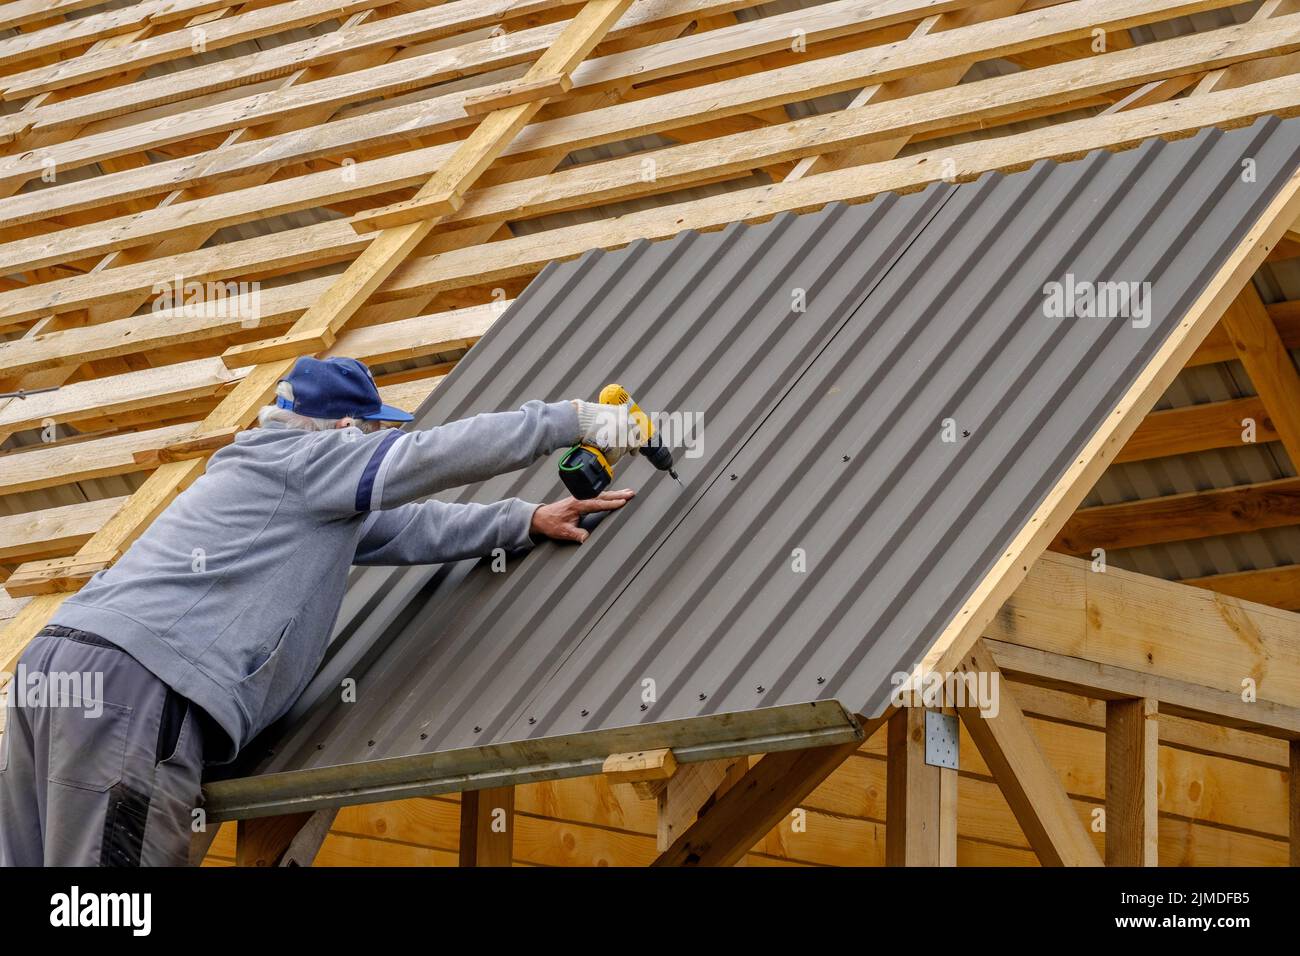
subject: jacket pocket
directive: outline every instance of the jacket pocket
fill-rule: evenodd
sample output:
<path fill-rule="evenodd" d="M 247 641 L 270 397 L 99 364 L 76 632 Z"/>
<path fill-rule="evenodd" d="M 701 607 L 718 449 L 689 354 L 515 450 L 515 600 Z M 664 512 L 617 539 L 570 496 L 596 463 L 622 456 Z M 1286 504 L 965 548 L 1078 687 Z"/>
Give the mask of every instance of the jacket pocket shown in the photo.
<path fill-rule="evenodd" d="M 294 617 L 284 626 L 275 644 L 267 655 L 252 672 L 238 682 L 236 698 L 256 730 L 260 730 L 260 718 L 277 682 L 276 677 L 287 640 L 296 620 Z"/>
<path fill-rule="evenodd" d="M 98 792 L 107 791 L 123 779 L 132 707 L 104 702 L 94 702 L 94 707 L 103 709 L 96 717 L 86 712 L 90 705 L 55 706 L 50 709 L 50 758 L 48 778 L 51 782 Z"/>

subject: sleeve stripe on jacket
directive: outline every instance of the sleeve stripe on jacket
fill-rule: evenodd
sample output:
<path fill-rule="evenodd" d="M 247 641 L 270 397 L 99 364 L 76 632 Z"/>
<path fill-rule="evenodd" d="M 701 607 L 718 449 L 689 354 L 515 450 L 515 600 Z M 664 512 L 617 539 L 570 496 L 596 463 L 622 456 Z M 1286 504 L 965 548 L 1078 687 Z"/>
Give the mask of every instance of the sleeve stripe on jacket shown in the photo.
<path fill-rule="evenodd" d="M 366 465 L 359 482 L 356 493 L 355 506 L 357 511 L 365 511 L 372 510 L 372 504 L 371 500 L 374 490 L 376 477 L 385 458 L 396 440 L 402 436 L 401 432 L 394 429 L 389 431 L 384 434 Z"/>

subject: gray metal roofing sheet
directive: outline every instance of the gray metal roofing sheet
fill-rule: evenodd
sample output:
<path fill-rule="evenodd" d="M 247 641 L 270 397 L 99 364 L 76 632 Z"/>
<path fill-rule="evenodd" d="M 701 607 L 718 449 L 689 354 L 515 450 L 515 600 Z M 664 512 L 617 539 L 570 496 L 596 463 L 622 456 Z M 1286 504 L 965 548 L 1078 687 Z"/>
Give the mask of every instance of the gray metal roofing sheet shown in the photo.
<path fill-rule="evenodd" d="M 355 572 L 327 663 L 284 725 L 248 756 L 259 772 L 277 773 L 635 728 L 637 747 L 663 745 L 663 726 L 710 726 L 764 709 L 833 699 L 855 714 L 881 710 L 896 672 L 909 670 L 973 590 L 1300 160 L 1300 121 L 1264 120 L 1250 128 L 1088 157 L 856 205 L 598 253 L 545 270 L 420 410 L 417 427 L 510 407 L 534 397 L 593 396 L 606 381 L 622 381 L 648 409 L 703 413 L 703 455 L 680 461 L 684 490 L 636 458 L 615 481 L 640 488 L 633 503 L 601 524 L 582 547 L 545 544 L 495 574 L 485 562 Z M 1152 282 L 1152 320 L 1145 330 L 1123 320 L 1046 318 L 1043 285 L 1069 273 L 1081 279 Z M 547 499 L 560 495 L 554 458 L 448 496 L 448 500 Z M 359 683 L 356 703 L 339 702 L 338 683 L 349 675 Z M 941 441 L 942 422 L 955 419 L 959 440 Z M 1242 181 L 1244 158 L 1255 160 L 1257 182 Z M 806 312 L 791 311 L 795 289 L 806 290 Z M 806 553 L 806 572 L 792 570 L 793 550 Z M 656 700 L 642 698 L 646 679 L 655 681 Z"/>

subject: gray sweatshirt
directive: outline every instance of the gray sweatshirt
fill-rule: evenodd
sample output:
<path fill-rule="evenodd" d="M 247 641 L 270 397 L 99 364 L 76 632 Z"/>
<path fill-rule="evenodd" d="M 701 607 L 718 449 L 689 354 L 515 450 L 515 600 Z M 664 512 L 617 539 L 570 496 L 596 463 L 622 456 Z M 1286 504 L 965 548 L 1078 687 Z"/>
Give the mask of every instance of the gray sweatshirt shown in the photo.
<path fill-rule="evenodd" d="M 485 414 L 423 431 L 363 433 L 356 429 L 315 432 L 280 427 L 245 431 L 211 458 L 205 474 L 180 495 L 112 567 L 98 573 L 60 608 L 50 622 L 95 633 L 123 648 L 170 687 L 203 707 L 228 735 L 230 747 L 213 759 L 228 763 L 245 743 L 289 709 L 323 660 L 352 564 L 400 565 L 446 562 L 528 547 L 533 505 L 515 498 L 487 505 L 416 501 L 435 493 L 522 468 L 540 456 L 577 442 L 579 419 L 572 403 L 528 402 L 517 412 Z"/>

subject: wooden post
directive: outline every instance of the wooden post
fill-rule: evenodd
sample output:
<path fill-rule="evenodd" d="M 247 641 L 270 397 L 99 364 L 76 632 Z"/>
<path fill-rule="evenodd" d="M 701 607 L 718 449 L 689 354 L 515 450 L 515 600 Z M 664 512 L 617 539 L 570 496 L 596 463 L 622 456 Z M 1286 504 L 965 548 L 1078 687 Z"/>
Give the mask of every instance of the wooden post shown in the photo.
<path fill-rule="evenodd" d="M 1291 867 L 1300 867 L 1300 740 L 1291 740 L 1289 747 L 1290 770 L 1289 777 L 1289 826 L 1290 848 L 1289 862 Z"/>
<path fill-rule="evenodd" d="M 513 843 L 515 792 L 513 787 L 491 788 L 461 793 L 459 863 L 463 867 L 506 867 L 511 866 L 513 858 Z"/>
<path fill-rule="evenodd" d="M 1150 698 L 1133 699 L 1108 701 L 1106 707 L 1105 765 L 1106 769 L 1106 821 L 1105 862 L 1111 866 L 1158 866 L 1158 735 L 1157 702 Z"/>
<path fill-rule="evenodd" d="M 898 711 L 890 720 L 887 728 L 886 862 L 887 866 L 930 866 L 955 865 L 955 816 L 956 772 L 925 763 L 925 708 L 909 707 Z"/>

